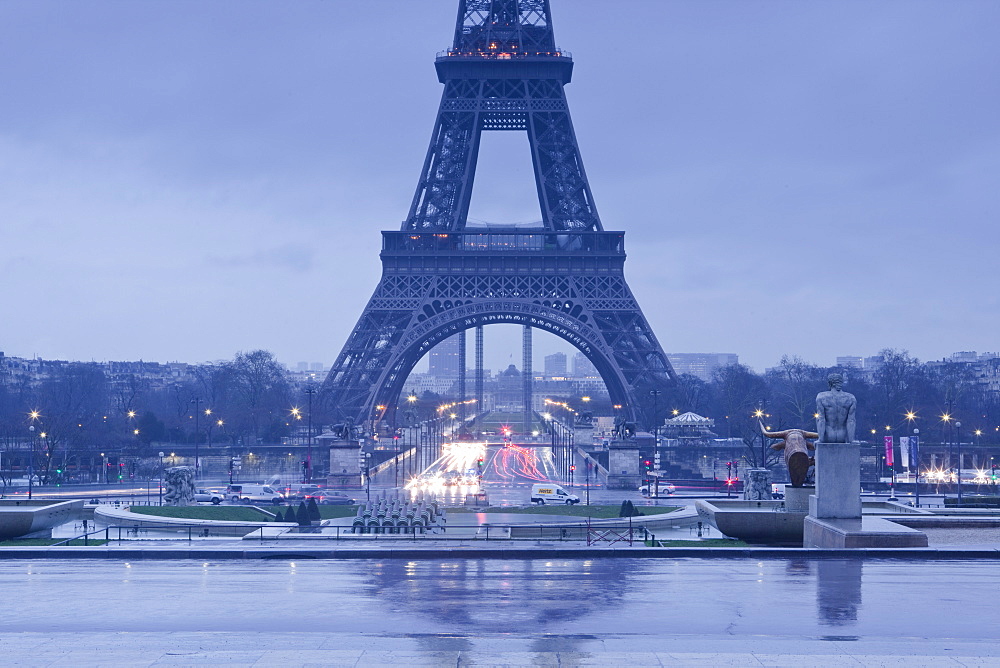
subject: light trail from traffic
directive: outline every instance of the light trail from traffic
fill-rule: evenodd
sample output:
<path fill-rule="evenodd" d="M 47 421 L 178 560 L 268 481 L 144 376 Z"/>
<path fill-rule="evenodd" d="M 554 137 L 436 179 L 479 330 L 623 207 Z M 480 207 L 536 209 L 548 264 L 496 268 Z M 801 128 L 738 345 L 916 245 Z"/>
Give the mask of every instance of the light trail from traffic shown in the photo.
<path fill-rule="evenodd" d="M 481 473 L 484 467 L 488 444 L 484 442 L 450 442 L 442 444 L 442 455 L 418 476 L 410 479 L 403 487 L 414 496 L 422 492 L 436 496 L 463 495 L 479 492 Z"/>

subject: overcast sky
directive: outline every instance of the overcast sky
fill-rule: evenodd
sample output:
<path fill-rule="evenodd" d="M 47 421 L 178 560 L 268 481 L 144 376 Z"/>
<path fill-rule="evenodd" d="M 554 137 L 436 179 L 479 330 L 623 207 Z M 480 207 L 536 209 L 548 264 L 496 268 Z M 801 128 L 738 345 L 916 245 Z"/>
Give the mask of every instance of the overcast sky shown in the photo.
<path fill-rule="evenodd" d="M 211 0 L 0 0 L 0 285 L 6 306 L 0 325 L 0 350 L 11 356 L 90 360 L 204 361 L 231 357 L 238 350 L 269 348 L 285 363 L 334 360 L 379 279 L 380 229 L 398 229 L 412 197 L 441 94 L 432 59 L 451 42 L 457 0 Z M 577 71 L 567 93 L 588 174 L 605 229 L 626 231 L 626 276 L 666 352 L 734 352 L 758 370 L 789 354 L 829 366 L 837 355 L 869 355 L 884 347 L 904 348 L 922 359 L 938 359 L 956 350 L 1000 350 L 997 268 L 1000 202 L 1000 3 L 995 0 L 765 1 L 741 0 L 552 0 L 557 42 L 574 54 Z M 526 141 L 519 133 L 487 134 L 471 217 L 496 222 L 539 220 Z M 518 352 L 496 345 L 486 361 L 496 367 Z"/>

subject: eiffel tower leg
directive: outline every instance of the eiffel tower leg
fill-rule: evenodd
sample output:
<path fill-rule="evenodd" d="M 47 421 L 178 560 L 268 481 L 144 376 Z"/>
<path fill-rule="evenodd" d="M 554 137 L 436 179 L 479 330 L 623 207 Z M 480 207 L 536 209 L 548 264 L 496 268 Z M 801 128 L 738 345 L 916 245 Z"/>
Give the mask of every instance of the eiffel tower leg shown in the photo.
<path fill-rule="evenodd" d="M 482 326 L 475 327 L 475 376 L 476 410 L 480 413 L 485 412 L 484 397 L 484 330 Z"/>
<path fill-rule="evenodd" d="M 532 328 L 529 326 L 524 326 L 522 336 L 522 369 L 523 391 L 523 433 L 530 433 L 532 420 L 533 379 L 532 358 Z"/>
<path fill-rule="evenodd" d="M 459 400 L 459 408 L 458 412 L 460 423 L 464 426 L 464 422 L 466 415 L 466 368 L 467 364 L 466 357 L 466 331 L 459 333 L 458 370 Z"/>

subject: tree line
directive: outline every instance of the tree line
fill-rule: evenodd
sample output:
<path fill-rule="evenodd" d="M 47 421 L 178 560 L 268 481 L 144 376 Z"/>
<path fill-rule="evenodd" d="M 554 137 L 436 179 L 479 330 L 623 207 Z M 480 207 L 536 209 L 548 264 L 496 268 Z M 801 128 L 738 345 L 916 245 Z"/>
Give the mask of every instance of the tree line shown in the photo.
<path fill-rule="evenodd" d="M 716 432 L 721 437 L 743 438 L 746 442 L 760 437 L 758 418 L 774 431 L 792 428 L 815 429 L 815 395 L 827 389 L 827 378 L 831 372 L 841 373 L 846 379 L 844 389 L 857 397 L 857 439 L 875 441 L 884 435 L 907 436 L 919 429 L 923 441 L 944 442 L 959 437 L 965 442 L 992 444 L 1000 443 L 1000 396 L 979 381 L 973 365 L 958 363 L 923 364 L 904 350 L 885 349 L 880 352 L 881 363 L 870 375 L 853 368 L 823 367 L 807 363 L 797 357 L 783 356 L 779 365 L 760 375 L 745 365 L 735 364 L 718 368 L 709 382 L 687 374 L 681 375 L 667 402 L 662 400 L 654 420 L 661 422 L 675 410 L 693 412 L 716 419 Z M 955 428 L 955 422 L 962 422 L 960 435 Z"/>
<path fill-rule="evenodd" d="M 42 480 L 51 480 L 57 470 L 72 468 L 98 456 L 148 457 L 153 443 L 211 443 L 233 445 L 278 442 L 291 431 L 293 392 L 285 370 L 269 351 L 238 352 L 233 359 L 220 364 L 193 366 L 188 378 L 163 384 L 133 373 L 111 375 L 98 363 L 71 363 L 55 366 L 40 381 L 25 377 L 6 377 L 0 385 L 0 450 L 5 458 L 18 459 L 28 440 L 34 453 L 33 468 Z M 0 464 L 1 469 L 10 469 L 9 460 Z"/>

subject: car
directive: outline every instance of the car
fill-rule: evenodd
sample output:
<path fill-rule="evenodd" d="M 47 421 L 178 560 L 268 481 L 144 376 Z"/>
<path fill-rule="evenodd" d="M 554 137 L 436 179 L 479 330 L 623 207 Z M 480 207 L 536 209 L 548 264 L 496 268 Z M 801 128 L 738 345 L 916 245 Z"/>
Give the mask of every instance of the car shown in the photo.
<path fill-rule="evenodd" d="M 197 489 L 194 495 L 195 502 L 210 503 L 214 505 L 218 505 L 226 498 L 225 491 L 205 489 Z"/>
<path fill-rule="evenodd" d="M 657 483 L 651 483 L 647 485 L 644 485 L 639 488 L 640 494 L 647 497 L 664 498 L 673 494 L 676 490 L 675 485 L 665 481 Z"/>
<path fill-rule="evenodd" d="M 345 494 L 341 492 L 334 492 L 327 490 L 323 490 L 319 493 L 306 497 L 313 499 L 317 504 L 324 505 L 352 505 L 356 502 Z"/>
<path fill-rule="evenodd" d="M 319 485 L 302 483 L 304 484 L 294 484 L 283 487 L 281 490 L 287 500 L 300 500 L 319 493 L 323 490 Z"/>
<path fill-rule="evenodd" d="M 235 504 L 240 503 L 247 505 L 254 503 L 270 503 L 274 505 L 279 505 L 285 502 L 284 496 L 279 492 L 267 485 L 239 483 L 229 485 L 226 492 L 226 496 Z"/>
<path fill-rule="evenodd" d="M 549 483 L 543 484 L 533 484 L 530 499 L 531 503 L 542 505 L 549 503 L 555 503 L 569 505 L 573 505 L 580 502 L 579 496 L 566 492 L 561 486 Z"/>

